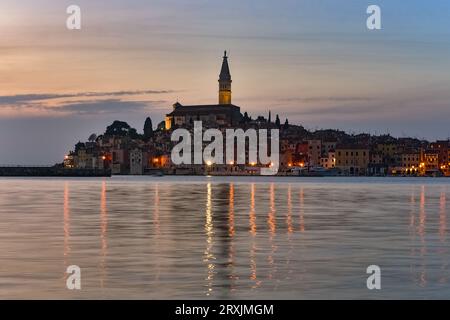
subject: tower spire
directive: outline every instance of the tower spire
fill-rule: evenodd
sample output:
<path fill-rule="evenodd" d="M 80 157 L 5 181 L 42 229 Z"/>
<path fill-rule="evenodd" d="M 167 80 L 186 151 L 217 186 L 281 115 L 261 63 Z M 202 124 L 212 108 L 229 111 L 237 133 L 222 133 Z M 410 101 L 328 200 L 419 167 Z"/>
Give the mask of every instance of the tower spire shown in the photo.
<path fill-rule="evenodd" d="M 229 68 L 228 61 L 227 51 L 224 51 L 224 53 L 222 65 L 219 77 L 219 104 L 231 104 L 231 82 L 232 84 L 231 76 Z"/>

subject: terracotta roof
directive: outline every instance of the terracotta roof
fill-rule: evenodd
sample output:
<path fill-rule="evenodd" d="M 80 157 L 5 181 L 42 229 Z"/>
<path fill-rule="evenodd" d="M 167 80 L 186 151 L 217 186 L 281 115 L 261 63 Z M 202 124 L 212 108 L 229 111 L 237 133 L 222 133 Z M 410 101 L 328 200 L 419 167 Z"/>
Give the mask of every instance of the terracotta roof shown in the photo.
<path fill-rule="evenodd" d="M 178 105 L 172 112 L 168 114 L 168 116 L 173 115 L 191 113 L 206 112 L 210 113 L 225 112 L 233 111 L 240 112 L 240 107 L 237 106 L 232 104 L 226 104 L 204 105 L 188 105 L 186 106 L 179 104 Z"/>

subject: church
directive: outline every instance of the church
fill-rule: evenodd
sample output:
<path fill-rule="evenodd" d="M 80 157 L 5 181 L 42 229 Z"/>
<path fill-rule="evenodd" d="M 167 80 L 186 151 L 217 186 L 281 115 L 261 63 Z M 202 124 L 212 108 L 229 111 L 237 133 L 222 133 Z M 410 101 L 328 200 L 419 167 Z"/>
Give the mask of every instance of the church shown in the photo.
<path fill-rule="evenodd" d="M 202 121 L 204 126 L 211 127 L 230 127 L 237 126 L 242 119 L 242 115 L 238 106 L 232 104 L 232 95 L 231 86 L 232 82 L 228 60 L 227 52 L 225 51 L 223 58 L 222 65 L 219 77 L 219 89 L 218 104 L 208 105 L 183 105 L 177 102 L 173 105 L 173 111 L 166 115 L 165 122 L 166 131 L 176 127 L 182 127 L 192 125 L 194 121 Z"/>

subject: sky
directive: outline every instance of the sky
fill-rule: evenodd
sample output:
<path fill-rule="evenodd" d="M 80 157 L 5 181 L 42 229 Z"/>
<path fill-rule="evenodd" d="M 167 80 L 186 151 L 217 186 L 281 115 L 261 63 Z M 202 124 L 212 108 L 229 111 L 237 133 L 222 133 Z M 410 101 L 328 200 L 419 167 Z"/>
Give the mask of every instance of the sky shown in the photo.
<path fill-rule="evenodd" d="M 185 104 L 217 104 L 218 79 L 223 51 L 228 49 L 230 67 L 233 80 L 233 102 L 251 115 L 279 114 L 282 121 L 287 117 L 290 123 L 300 124 L 309 129 L 332 128 L 357 133 L 363 132 L 432 139 L 447 139 L 450 135 L 450 2 L 446 0 L 320 0 L 126 0 L 70 0 L 1 0 L 0 5 L 0 164 L 44 165 L 59 163 L 76 142 L 86 140 L 93 133 L 101 134 L 113 120 L 122 120 L 142 131 L 145 118 L 150 115 L 155 126 L 171 111 L 173 102 Z M 73 3 L 81 8 L 81 30 L 67 30 L 66 25 L 66 8 Z M 373 4 L 381 6 L 382 30 L 367 30 L 367 7 Z"/>

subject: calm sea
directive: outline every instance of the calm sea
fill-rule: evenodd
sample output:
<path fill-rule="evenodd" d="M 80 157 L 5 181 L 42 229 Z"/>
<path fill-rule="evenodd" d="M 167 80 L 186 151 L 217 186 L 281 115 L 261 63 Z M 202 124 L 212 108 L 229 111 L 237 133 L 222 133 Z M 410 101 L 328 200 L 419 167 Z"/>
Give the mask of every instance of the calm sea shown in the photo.
<path fill-rule="evenodd" d="M 450 298 L 450 248 L 448 229 L 449 219 L 450 179 L 406 178 L 348 178 L 242 177 L 238 178 L 198 177 L 115 177 L 108 179 L 46 179 L 0 178 L 0 298 L 64 299 L 77 298 L 197 299 L 212 298 L 278 299 L 353 298 L 385 299 L 390 298 L 418 299 L 427 298 Z M 81 269 L 81 291 L 66 289 L 66 267 L 77 264 Z M 366 269 L 370 264 L 381 267 L 381 290 L 368 290 Z"/>

